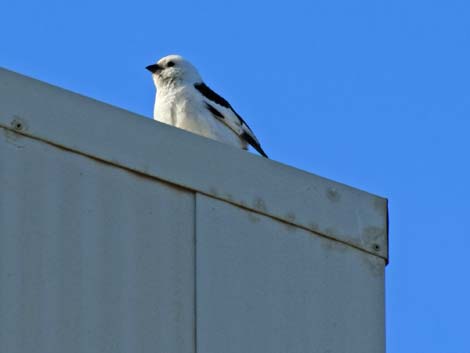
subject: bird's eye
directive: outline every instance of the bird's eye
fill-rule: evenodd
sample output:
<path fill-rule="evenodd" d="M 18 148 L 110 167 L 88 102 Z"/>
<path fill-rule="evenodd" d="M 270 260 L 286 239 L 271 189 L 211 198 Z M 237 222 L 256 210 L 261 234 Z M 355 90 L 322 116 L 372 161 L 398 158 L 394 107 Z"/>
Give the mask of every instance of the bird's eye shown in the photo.
<path fill-rule="evenodd" d="M 167 67 L 172 67 L 176 64 L 174 62 L 170 61 L 167 63 Z"/>

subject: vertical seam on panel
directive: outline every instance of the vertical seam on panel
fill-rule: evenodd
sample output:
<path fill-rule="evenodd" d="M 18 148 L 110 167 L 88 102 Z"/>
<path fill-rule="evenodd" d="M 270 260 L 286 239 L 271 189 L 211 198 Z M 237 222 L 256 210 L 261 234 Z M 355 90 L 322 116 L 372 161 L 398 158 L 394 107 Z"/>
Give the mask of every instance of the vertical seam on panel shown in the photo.
<path fill-rule="evenodd" d="M 197 310 L 197 219 L 198 203 L 197 201 L 199 196 L 196 191 L 194 194 L 194 210 L 193 225 L 194 229 L 193 236 L 193 257 L 194 265 L 193 263 L 194 273 L 193 278 L 194 293 L 193 298 L 194 296 L 194 328 L 193 332 L 194 336 L 194 353 L 197 353 L 198 349 L 198 336 L 197 327 L 198 323 Z"/>

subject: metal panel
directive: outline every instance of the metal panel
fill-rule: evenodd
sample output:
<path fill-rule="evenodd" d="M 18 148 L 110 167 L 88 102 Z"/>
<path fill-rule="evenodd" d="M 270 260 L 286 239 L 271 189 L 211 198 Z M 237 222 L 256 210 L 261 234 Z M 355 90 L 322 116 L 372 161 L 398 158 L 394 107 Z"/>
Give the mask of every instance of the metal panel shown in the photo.
<path fill-rule="evenodd" d="M 0 128 L 0 352 L 17 353 L 35 352 L 66 353 L 194 352 L 194 194 L 152 179 L 72 153 Z M 42 123 L 30 120 L 32 125 Z"/>
<path fill-rule="evenodd" d="M 338 240 L 387 259 L 387 205 L 385 199 L 346 186 L 236 149 L 139 116 L 8 71 L 0 68 L 0 125 L 55 144 L 171 182 L 284 221 Z"/>
<path fill-rule="evenodd" d="M 380 353 L 385 351 L 384 332 L 384 260 L 362 251 L 282 222 L 197 194 L 196 200 L 197 274 L 197 351 L 207 353 L 257 353 L 262 352 L 283 353 L 330 352 Z"/>

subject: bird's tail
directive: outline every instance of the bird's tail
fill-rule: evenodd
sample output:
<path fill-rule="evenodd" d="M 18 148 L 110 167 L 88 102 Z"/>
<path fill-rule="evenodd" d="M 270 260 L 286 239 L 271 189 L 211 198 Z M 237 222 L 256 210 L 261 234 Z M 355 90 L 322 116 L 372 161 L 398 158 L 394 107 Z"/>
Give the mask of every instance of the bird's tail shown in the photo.
<path fill-rule="evenodd" d="M 248 142 L 256 151 L 264 157 L 269 159 L 268 155 L 267 155 L 261 147 L 259 143 L 251 136 L 247 133 L 243 133 L 241 136 L 244 140 Z"/>

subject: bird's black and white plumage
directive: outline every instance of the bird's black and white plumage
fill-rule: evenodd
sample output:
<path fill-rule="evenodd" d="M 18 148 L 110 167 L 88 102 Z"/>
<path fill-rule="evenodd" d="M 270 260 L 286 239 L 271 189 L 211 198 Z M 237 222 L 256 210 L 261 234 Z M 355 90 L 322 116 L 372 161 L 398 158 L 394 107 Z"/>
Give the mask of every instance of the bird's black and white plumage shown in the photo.
<path fill-rule="evenodd" d="M 178 55 L 170 55 L 161 59 L 155 64 L 150 65 L 146 68 L 151 72 L 157 90 L 154 111 L 154 119 L 161 122 L 240 148 L 247 149 L 249 144 L 262 155 L 267 158 L 267 156 L 253 132 L 247 124 L 225 99 L 209 88 L 203 81 L 196 68 L 188 61 Z"/>

